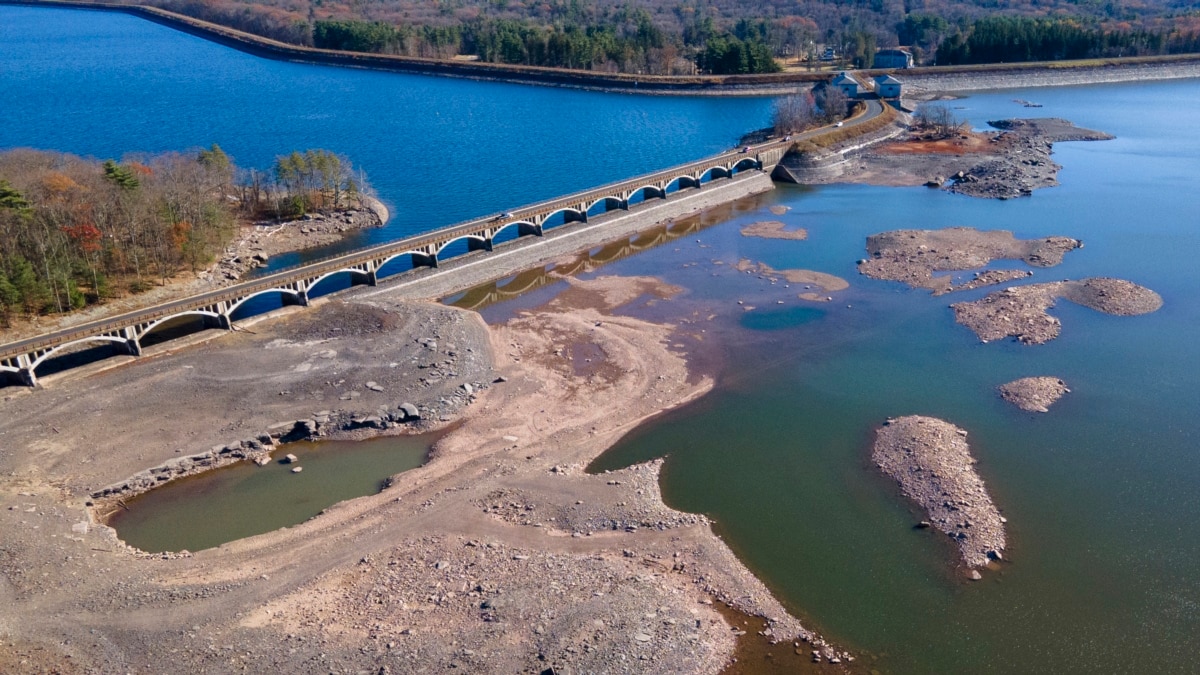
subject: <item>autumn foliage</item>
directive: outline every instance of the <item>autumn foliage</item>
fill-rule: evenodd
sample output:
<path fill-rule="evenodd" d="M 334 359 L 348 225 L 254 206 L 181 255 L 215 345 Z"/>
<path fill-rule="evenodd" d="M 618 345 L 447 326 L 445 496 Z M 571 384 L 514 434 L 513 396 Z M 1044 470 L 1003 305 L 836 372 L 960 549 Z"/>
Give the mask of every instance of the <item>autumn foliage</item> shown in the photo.
<path fill-rule="evenodd" d="M 239 172 L 219 146 L 189 154 L 175 153 L 102 162 L 61 153 L 22 149 L 0 152 L 0 326 L 14 315 L 66 312 L 128 292 L 137 292 L 186 270 L 197 271 L 213 261 L 237 233 L 239 220 L 296 215 L 308 211 L 342 208 L 357 203 L 361 187 L 354 179 L 349 161 L 326 151 L 314 150 L 280 157 L 273 173 Z"/>

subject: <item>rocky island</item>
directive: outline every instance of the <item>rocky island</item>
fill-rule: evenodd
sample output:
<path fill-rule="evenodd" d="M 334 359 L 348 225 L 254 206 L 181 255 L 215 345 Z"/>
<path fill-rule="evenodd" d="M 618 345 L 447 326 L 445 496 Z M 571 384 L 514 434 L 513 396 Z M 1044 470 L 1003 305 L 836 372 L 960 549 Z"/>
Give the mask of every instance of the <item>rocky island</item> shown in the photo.
<path fill-rule="evenodd" d="M 1131 316 L 1154 312 L 1162 306 L 1162 298 L 1154 291 L 1125 280 L 1100 277 L 1075 281 L 1071 280 L 1011 287 L 990 294 L 980 300 L 953 304 L 956 321 L 975 332 L 983 342 L 987 342 L 1011 337 L 1026 345 L 1043 344 L 1057 338 L 1061 331 L 1061 321 L 1046 311 L 1055 306 L 1057 299 L 1062 298 L 1104 313 L 1122 316 Z"/>
<path fill-rule="evenodd" d="M 858 272 L 870 278 L 903 282 L 913 288 L 927 288 L 937 295 L 1002 283 L 1031 276 L 1031 272 L 1020 270 L 983 270 L 974 274 L 970 279 L 958 282 L 950 275 L 934 276 L 934 272 L 960 271 L 981 268 L 994 259 L 1018 259 L 1037 267 L 1051 267 L 1060 263 L 1066 253 L 1082 247 L 1082 241 L 1062 236 L 1053 236 L 1039 239 L 1019 240 L 1008 230 L 985 231 L 964 227 L 954 227 L 938 230 L 896 230 L 868 236 L 866 247 L 870 257 L 859 261 Z"/>
<path fill-rule="evenodd" d="M 1005 522 L 974 468 L 975 463 L 966 440 L 967 432 L 943 420 L 921 416 L 908 416 L 888 420 L 877 432 L 872 458 L 878 468 L 898 483 L 904 495 L 922 508 L 929 518 L 921 526 L 931 526 L 954 540 L 967 567 L 977 569 L 1002 558 L 1006 543 Z"/>
<path fill-rule="evenodd" d="M 1070 392 L 1063 380 L 1053 377 L 1042 376 L 1022 378 L 1002 385 L 998 388 L 1001 397 L 1006 401 L 1025 411 L 1045 413 L 1049 411 L 1049 407 L 1059 400 L 1063 395 Z"/>

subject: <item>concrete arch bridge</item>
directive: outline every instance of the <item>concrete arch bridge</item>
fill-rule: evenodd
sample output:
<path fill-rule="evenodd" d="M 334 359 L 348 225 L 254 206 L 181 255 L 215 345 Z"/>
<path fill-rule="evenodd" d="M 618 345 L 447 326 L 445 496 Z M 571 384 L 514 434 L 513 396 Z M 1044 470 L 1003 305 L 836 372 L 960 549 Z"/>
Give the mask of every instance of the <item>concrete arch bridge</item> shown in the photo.
<path fill-rule="evenodd" d="M 0 346 L 0 384 L 19 383 L 36 387 L 38 369 L 57 357 L 86 348 L 109 345 L 114 352 L 140 356 L 146 339 L 163 339 L 183 321 L 232 330 L 235 321 L 254 308 L 253 299 L 272 295 L 283 304 L 307 305 L 318 286 L 333 278 L 348 279 L 350 284 L 377 284 L 381 279 L 437 266 L 439 261 L 478 251 L 491 251 L 497 246 L 530 237 L 541 237 L 547 229 L 585 221 L 613 210 L 632 210 L 645 201 L 667 199 L 674 193 L 701 189 L 708 181 L 729 179 L 745 171 L 771 172 L 791 143 L 778 140 L 595 188 L 575 194 L 514 209 L 497 216 L 481 218 L 414 237 L 383 244 L 280 271 L 214 291 Z"/>

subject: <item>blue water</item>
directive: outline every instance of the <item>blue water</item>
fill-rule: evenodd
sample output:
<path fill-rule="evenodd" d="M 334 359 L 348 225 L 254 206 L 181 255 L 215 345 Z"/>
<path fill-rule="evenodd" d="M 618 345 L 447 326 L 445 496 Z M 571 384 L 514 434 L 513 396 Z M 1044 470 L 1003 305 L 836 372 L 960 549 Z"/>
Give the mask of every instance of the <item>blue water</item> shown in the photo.
<path fill-rule="evenodd" d="M 277 155 L 319 146 L 343 154 L 361 169 L 391 210 L 393 219 L 384 229 L 362 233 L 350 246 L 386 241 L 688 161 L 732 147 L 742 133 L 768 124 L 770 102 L 766 99 L 642 97 L 267 61 L 124 14 L 96 11 L 0 6 L 0 147 L 34 147 L 102 157 L 184 150 L 219 143 L 241 167 L 268 170 Z M 297 257 L 281 256 L 273 266 L 295 263 Z"/>

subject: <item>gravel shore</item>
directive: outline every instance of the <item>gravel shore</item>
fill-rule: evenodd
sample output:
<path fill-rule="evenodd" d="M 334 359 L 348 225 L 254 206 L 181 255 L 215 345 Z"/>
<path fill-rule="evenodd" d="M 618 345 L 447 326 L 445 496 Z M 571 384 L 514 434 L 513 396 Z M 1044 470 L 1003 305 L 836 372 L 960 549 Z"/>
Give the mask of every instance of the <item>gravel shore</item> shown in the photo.
<path fill-rule="evenodd" d="M 968 568 L 979 568 L 1002 559 L 1006 541 L 1004 522 L 974 467 L 976 460 L 972 457 L 966 440 L 967 432 L 943 420 L 920 416 L 908 416 L 888 420 L 877 432 L 872 457 L 879 469 L 899 483 L 904 495 L 920 506 L 929 517 L 920 526 L 931 526 L 954 539 Z"/>
<path fill-rule="evenodd" d="M 131 672 L 161 669 L 165 653 L 179 671 L 336 672 L 515 672 L 712 673 L 729 661 L 740 635 L 713 603 L 762 618 L 762 640 L 802 642 L 828 663 L 847 657 L 804 628 L 714 534 L 706 518 L 665 507 L 658 488 L 659 461 L 601 475 L 587 475 L 582 468 L 646 418 L 706 393 L 713 381 L 690 373 L 684 356 L 671 347 L 673 328 L 615 314 L 621 305 L 650 293 L 667 301 L 676 290 L 649 278 L 601 278 L 572 284 L 552 302 L 490 329 L 472 312 L 352 291 L 301 312 L 289 310 L 221 340 L 155 352 L 117 368 L 50 382 L 45 390 L 15 391 L 0 400 L 0 562 L 0 627 L 29 670 Z M 129 548 L 85 506 L 95 491 L 125 482 L 147 469 L 286 427 L 300 419 L 336 438 L 457 426 L 438 442 L 425 466 L 392 477 L 384 491 L 337 504 L 305 523 L 201 551 L 150 555 Z M 411 403 L 421 420 L 383 415 Z"/>

